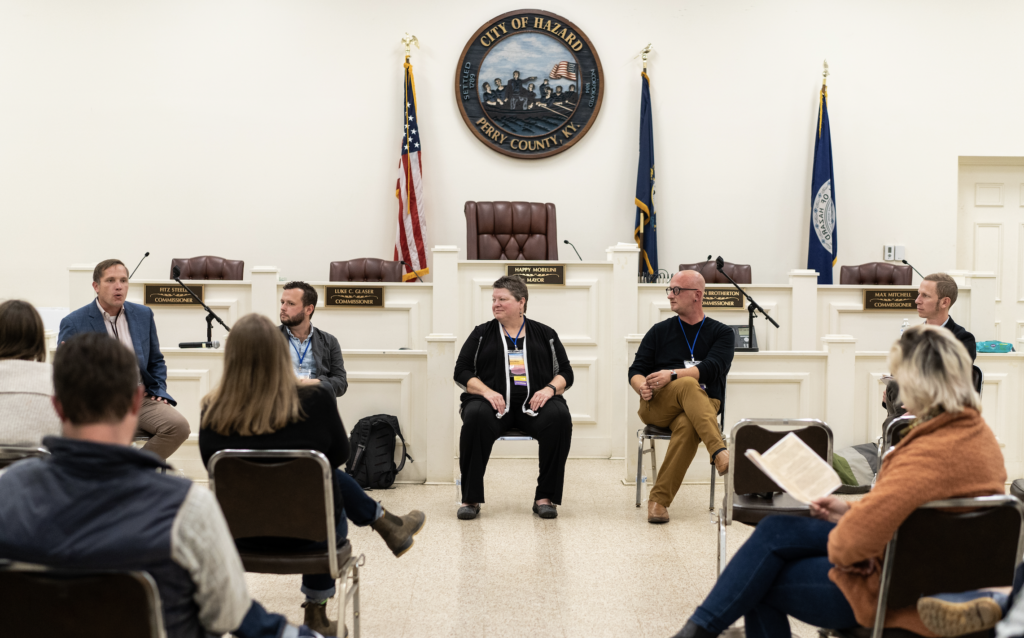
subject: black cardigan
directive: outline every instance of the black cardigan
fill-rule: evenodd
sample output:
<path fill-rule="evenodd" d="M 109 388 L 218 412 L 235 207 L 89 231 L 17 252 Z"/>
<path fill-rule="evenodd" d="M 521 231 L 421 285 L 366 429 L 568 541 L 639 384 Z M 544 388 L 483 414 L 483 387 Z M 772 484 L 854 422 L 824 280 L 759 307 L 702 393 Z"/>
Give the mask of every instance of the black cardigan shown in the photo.
<path fill-rule="evenodd" d="M 218 451 L 228 449 L 255 449 L 260 450 L 283 449 L 310 449 L 324 453 L 333 468 L 338 468 L 348 460 L 350 452 L 349 441 L 337 409 L 337 400 L 330 384 L 321 384 L 299 388 L 299 396 L 304 417 L 269 434 L 244 436 L 237 434 L 223 435 L 202 427 L 199 434 L 199 448 L 204 465 L 208 464 L 210 458 Z"/>
<path fill-rule="evenodd" d="M 456 361 L 454 380 L 464 391 L 461 396 L 462 405 L 475 400 L 486 401 L 485 397 L 465 392 L 470 380 L 475 377 L 493 390 L 508 395 L 508 384 L 509 376 L 500 324 L 496 318 L 475 327 L 464 344 Z M 529 383 L 526 404 L 534 393 L 549 384 L 556 375 L 561 375 L 566 381 L 566 390 L 573 385 L 573 372 L 565 350 L 556 332 L 546 325 L 524 318 L 526 361 Z M 562 396 L 556 394 L 551 400 L 565 401 Z"/>

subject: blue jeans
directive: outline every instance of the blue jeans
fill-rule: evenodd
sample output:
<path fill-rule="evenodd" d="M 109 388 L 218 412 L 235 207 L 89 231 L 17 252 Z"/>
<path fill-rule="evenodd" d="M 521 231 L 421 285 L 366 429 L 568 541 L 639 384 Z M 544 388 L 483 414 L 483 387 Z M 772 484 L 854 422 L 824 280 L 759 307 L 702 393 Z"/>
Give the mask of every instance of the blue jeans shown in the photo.
<path fill-rule="evenodd" d="M 729 563 L 713 589 L 691 618 L 696 624 L 715 634 L 721 633 L 741 616 L 745 618 L 746 636 L 771 638 L 791 636 L 787 614 L 820 628 L 839 629 L 858 626 L 851 607 L 840 589 L 827 578 L 831 567 L 827 555 L 828 534 L 836 525 L 824 521 L 802 517 L 772 516 L 763 520 Z"/>
<path fill-rule="evenodd" d="M 352 521 L 356 526 L 366 526 L 377 520 L 384 513 L 381 504 L 369 497 L 353 478 L 340 469 L 334 469 L 333 483 L 336 527 L 336 539 L 339 544 L 347 537 L 347 519 Z M 236 544 L 240 550 L 287 552 L 324 551 L 327 547 L 326 542 L 317 542 L 288 538 L 249 538 L 236 540 Z M 334 578 L 329 574 L 303 574 L 301 591 L 307 596 L 307 600 L 321 601 L 334 596 L 336 591 Z"/>

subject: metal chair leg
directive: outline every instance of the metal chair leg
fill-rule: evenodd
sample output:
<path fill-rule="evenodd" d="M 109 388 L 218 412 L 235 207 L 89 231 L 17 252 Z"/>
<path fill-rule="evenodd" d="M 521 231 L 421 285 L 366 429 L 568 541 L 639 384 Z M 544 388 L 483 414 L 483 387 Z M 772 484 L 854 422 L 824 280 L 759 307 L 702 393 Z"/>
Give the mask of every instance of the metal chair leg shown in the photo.
<path fill-rule="evenodd" d="M 642 471 L 644 448 L 644 440 L 642 436 L 638 436 L 638 451 L 637 462 L 636 485 L 636 507 L 641 508 L 642 475 Z"/>
<path fill-rule="evenodd" d="M 360 587 L 359 566 L 365 563 L 365 554 L 357 557 L 351 557 L 341 570 L 342 589 L 339 598 L 337 625 L 341 632 L 347 619 L 347 610 L 349 599 L 352 599 L 353 611 L 353 638 L 360 638 Z"/>
<path fill-rule="evenodd" d="M 722 574 L 726 565 L 727 561 L 726 527 L 724 519 L 724 510 L 720 508 L 718 518 L 718 577 Z"/>
<path fill-rule="evenodd" d="M 709 512 L 714 512 L 715 500 L 716 478 L 716 468 L 712 462 L 711 469 L 710 496 L 709 507 Z"/>
<path fill-rule="evenodd" d="M 651 438 L 650 441 L 650 449 L 652 473 L 652 483 L 656 483 L 657 479 L 656 449 L 655 448 L 655 439 Z"/>

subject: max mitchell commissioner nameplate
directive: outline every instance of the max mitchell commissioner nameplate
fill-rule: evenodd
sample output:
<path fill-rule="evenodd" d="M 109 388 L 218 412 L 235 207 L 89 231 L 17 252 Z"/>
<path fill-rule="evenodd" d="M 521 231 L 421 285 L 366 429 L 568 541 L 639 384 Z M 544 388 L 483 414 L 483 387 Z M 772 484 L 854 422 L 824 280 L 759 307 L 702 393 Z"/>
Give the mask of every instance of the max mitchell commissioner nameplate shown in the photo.
<path fill-rule="evenodd" d="M 536 10 L 519 10 L 498 16 L 481 27 L 468 42 L 461 55 L 455 79 L 456 98 L 465 123 L 481 141 L 494 150 L 513 157 L 529 159 L 547 157 L 565 150 L 582 138 L 596 120 L 603 98 L 604 78 L 600 60 L 589 39 L 574 24 L 555 14 Z"/>

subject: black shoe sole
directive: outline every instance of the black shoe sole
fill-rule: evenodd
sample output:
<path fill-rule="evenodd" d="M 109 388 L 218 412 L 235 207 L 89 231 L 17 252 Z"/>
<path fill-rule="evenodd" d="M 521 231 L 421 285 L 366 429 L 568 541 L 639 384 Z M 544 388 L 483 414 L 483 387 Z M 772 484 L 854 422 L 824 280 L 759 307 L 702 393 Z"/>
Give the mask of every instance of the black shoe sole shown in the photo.
<path fill-rule="evenodd" d="M 553 519 L 558 517 L 557 510 L 553 508 L 542 513 L 541 512 L 538 505 L 534 502 L 533 508 L 533 512 L 543 519 Z"/>
<path fill-rule="evenodd" d="M 463 520 L 473 520 L 478 516 L 479 512 L 479 507 L 474 508 L 466 507 L 460 507 L 457 513 L 458 519 Z"/>

